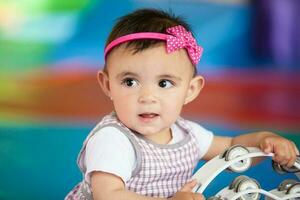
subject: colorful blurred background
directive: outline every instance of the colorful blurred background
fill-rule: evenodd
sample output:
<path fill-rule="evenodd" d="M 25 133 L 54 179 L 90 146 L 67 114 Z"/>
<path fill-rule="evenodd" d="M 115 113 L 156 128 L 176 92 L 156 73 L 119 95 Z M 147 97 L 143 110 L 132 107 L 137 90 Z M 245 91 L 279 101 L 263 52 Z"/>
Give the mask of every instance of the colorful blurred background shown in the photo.
<path fill-rule="evenodd" d="M 197 70 L 206 78 L 206 86 L 196 101 L 184 108 L 183 115 L 200 123 L 205 127 L 220 135 L 234 135 L 250 131 L 263 130 L 274 131 L 292 140 L 300 147 L 300 36 L 300 2 L 296 0 L 127 0 L 120 1 L 87 0 L 0 0 L 0 199 L 62 199 L 71 188 L 82 178 L 76 163 L 77 154 L 85 137 L 102 116 L 111 111 L 112 107 L 110 102 L 102 93 L 98 85 L 96 75 L 103 65 L 103 50 L 106 38 L 116 19 L 134 9 L 147 7 L 171 10 L 176 14 L 184 16 L 191 25 L 199 43 L 204 47 L 205 51 Z M 265 189 L 275 188 L 287 175 L 279 175 L 274 172 L 268 160 L 246 173 L 257 179 Z M 223 185 L 228 185 L 230 180 L 235 174 L 227 173 L 209 187 L 205 194 L 209 196 L 213 194 Z"/>

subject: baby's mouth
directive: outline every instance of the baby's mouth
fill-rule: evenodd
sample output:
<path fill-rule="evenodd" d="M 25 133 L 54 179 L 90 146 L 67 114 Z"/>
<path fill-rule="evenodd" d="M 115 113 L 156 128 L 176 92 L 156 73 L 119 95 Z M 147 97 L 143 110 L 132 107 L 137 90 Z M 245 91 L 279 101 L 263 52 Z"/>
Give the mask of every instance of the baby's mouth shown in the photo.
<path fill-rule="evenodd" d="M 160 115 L 156 114 L 157 113 L 141 113 L 143 114 L 139 114 L 139 118 L 140 117 L 144 119 L 152 119 Z"/>

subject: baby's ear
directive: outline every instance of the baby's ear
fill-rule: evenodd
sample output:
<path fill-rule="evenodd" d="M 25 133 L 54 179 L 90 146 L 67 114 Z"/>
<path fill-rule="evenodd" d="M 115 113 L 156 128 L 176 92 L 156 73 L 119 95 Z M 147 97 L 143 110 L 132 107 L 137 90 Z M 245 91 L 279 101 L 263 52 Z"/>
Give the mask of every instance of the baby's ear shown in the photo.
<path fill-rule="evenodd" d="M 186 105 L 187 104 L 194 100 L 199 94 L 204 85 L 204 78 L 202 76 L 198 75 L 199 76 L 194 77 L 190 82 L 189 88 L 188 89 L 187 96 L 186 96 L 184 104 Z"/>
<path fill-rule="evenodd" d="M 98 72 L 98 81 L 105 95 L 107 95 L 108 97 L 112 96 L 110 95 L 110 91 L 109 78 L 107 72 L 106 72 L 102 70 L 101 70 L 99 71 Z"/>

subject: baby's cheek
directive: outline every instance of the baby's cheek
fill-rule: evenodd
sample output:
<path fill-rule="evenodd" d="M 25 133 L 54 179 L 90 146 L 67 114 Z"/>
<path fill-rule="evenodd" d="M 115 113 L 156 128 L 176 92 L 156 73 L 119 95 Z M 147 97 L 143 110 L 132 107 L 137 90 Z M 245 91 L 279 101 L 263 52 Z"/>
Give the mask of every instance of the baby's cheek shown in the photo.
<path fill-rule="evenodd" d="M 171 119 L 175 119 L 176 120 L 180 114 L 182 107 L 182 105 L 177 103 L 178 102 L 174 102 L 170 101 L 168 105 L 163 105 L 162 108 L 164 110 L 162 110 L 164 114 L 165 115 L 169 118 Z"/>

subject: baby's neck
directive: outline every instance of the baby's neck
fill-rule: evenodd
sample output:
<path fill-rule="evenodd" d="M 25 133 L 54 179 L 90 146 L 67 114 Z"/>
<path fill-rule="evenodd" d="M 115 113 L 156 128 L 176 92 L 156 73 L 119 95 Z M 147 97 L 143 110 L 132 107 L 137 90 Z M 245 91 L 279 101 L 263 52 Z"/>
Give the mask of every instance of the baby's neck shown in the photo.
<path fill-rule="evenodd" d="M 153 135 L 144 136 L 146 137 L 146 138 L 158 144 L 168 144 L 172 139 L 172 132 L 170 128 L 169 128 L 165 130 L 164 130 L 159 133 L 157 133 Z"/>

